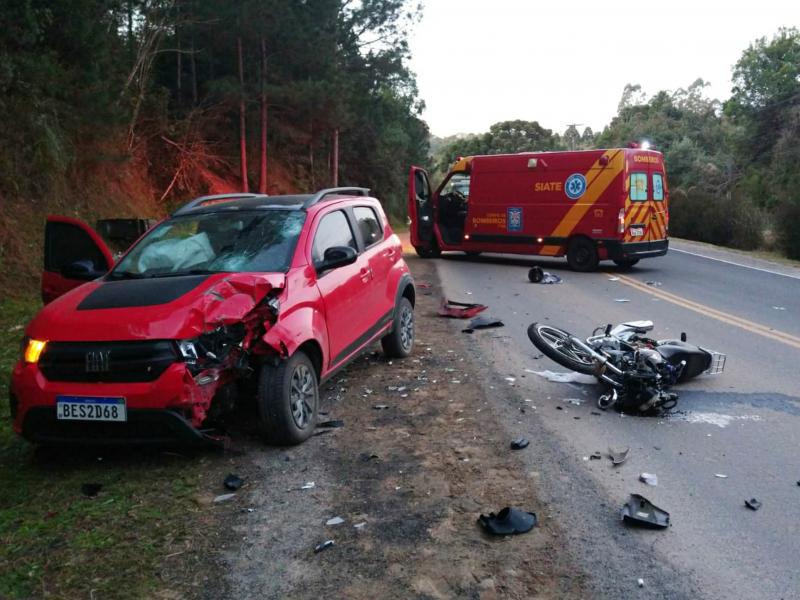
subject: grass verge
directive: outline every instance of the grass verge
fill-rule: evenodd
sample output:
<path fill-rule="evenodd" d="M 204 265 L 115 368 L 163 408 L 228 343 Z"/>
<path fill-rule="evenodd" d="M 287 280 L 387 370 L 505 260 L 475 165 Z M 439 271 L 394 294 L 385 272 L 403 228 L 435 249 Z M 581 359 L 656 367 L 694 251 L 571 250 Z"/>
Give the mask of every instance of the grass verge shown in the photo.
<path fill-rule="evenodd" d="M 5 391 L 13 364 L 17 359 L 24 326 L 38 308 L 38 301 L 30 299 L 0 301 L 0 382 L 4 383 L 0 412 L 0 598 L 174 597 L 175 591 L 192 582 L 182 561 L 202 546 L 202 536 L 195 535 L 201 523 L 211 518 L 207 504 L 199 500 L 196 492 L 206 484 L 208 463 L 218 459 L 207 454 L 186 455 L 156 450 L 71 448 L 58 450 L 34 447 L 13 434 Z M 103 486 L 97 495 L 89 498 L 82 493 L 83 483 L 97 483 Z"/>

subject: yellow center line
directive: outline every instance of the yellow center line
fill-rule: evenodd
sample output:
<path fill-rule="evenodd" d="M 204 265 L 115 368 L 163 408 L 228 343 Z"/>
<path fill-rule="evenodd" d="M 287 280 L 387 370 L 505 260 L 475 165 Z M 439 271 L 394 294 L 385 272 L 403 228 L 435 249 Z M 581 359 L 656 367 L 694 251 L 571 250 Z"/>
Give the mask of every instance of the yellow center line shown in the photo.
<path fill-rule="evenodd" d="M 625 275 L 608 273 L 608 276 L 618 277 L 621 282 L 633 288 L 703 315 L 740 328 L 750 332 L 785 344 L 800 350 L 800 337 L 762 325 L 684 298 L 657 288 L 652 287 Z"/>

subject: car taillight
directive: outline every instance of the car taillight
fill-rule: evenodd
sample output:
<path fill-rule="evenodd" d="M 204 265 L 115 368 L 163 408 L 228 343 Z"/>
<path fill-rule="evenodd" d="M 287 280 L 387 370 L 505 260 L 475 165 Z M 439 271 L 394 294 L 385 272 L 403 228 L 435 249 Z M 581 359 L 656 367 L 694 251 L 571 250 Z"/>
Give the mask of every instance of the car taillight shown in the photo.
<path fill-rule="evenodd" d="M 618 233 L 623 234 L 625 230 L 625 208 L 620 208 L 618 215 Z"/>

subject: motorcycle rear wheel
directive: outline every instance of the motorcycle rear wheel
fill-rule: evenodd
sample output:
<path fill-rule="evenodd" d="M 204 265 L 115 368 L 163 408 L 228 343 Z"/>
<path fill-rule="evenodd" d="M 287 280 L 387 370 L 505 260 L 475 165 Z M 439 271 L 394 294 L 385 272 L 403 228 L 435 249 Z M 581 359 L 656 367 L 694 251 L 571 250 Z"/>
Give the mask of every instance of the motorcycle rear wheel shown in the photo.
<path fill-rule="evenodd" d="M 585 374 L 594 375 L 596 370 L 595 361 L 593 357 L 577 346 L 571 341 L 572 335 L 564 330 L 540 323 L 532 323 L 527 330 L 528 336 L 533 344 L 543 353 L 551 359 L 563 366 L 574 371 Z"/>

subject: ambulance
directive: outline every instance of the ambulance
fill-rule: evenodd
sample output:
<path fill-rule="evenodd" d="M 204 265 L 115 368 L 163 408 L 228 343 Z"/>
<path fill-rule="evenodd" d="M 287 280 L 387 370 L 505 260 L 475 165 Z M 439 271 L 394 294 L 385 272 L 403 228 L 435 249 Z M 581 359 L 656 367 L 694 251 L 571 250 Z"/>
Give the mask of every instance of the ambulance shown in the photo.
<path fill-rule="evenodd" d="M 541 152 L 463 157 L 457 160 L 438 187 L 432 191 L 428 175 L 422 168 L 412 166 L 409 176 L 408 208 L 410 220 L 410 239 L 418 255 L 424 258 L 437 257 L 444 251 L 462 251 L 473 257 L 483 252 L 565 257 L 574 271 L 594 271 L 601 260 L 610 260 L 623 269 L 631 267 L 641 259 L 666 255 L 668 248 L 668 189 L 663 158 L 661 152 L 632 145 L 625 148 L 562 152 Z"/>

